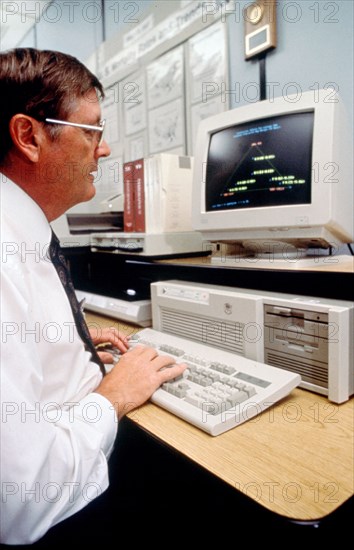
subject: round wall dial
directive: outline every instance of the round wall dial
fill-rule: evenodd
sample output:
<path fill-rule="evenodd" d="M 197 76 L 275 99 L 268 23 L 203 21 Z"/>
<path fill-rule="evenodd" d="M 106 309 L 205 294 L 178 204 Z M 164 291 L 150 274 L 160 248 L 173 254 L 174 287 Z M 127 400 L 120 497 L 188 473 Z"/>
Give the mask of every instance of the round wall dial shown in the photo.
<path fill-rule="evenodd" d="M 248 7 L 248 14 L 249 22 L 254 25 L 258 23 L 261 19 L 263 15 L 264 11 L 264 7 L 256 3 L 255 3 Z"/>

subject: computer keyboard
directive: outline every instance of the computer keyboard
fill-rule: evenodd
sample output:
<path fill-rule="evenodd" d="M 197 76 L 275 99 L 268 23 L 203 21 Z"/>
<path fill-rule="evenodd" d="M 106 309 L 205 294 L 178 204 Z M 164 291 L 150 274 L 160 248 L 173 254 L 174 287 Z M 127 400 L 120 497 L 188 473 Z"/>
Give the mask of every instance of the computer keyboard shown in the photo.
<path fill-rule="evenodd" d="M 297 374 L 252 360 L 215 348 L 151 329 L 147 328 L 135 334 L 130 341 L 130 348 L 139 343 L 153 347 L 161 354 L 173 355 L 177 362 L 182 362 L 188 365 L 182 376 L 164 384 L 152 395 L 151 401 L 213 436 L 218 435 L 241 424 L 265 410 L 290 393 L 301 381 L 301 377 Z"/>

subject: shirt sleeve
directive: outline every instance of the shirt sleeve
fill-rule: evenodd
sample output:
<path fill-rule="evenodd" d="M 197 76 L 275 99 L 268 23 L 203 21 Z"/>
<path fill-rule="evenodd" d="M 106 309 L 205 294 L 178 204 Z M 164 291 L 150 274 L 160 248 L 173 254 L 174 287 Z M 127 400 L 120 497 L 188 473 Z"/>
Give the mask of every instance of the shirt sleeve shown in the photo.
<path fill-rule="evenodd" d="M 94 392 L 79 402 L 71 405 L 67 411 L 57 407 L 48 409 L 39 405 L 31 403 L 22 396 L 15 397 L 17 389 L 12 387 L 11 398 L 2 403 L 3 412 L 1 430 L 1 482 L 2 488 L 1 511 L 1 542 L 11 544 L 26 544 L 34 542 L 43 536 L 49 528 L 80 510 L 92 500 L 102 494 L 108 486 L 108 476 L 107 459 L 112 449 L 117 427 L 111 405 L 105 398 Z M 4 388 L 12 386 L 6 380 L 2 380 Z"/>
<path fill-rule="evenodd" d="M 118 421 L 113 407 L 107 399 L 91 389 L 84 396 L 79 392 L 80 397 L 60 401 L 52 397 L 43 397 L 44 375 L 43 362 L 46 352 L 45 346 L 41 348 L 36 340 L 36 322 L 32 319 L 29 297 L 18 291 L 18 285 L 12 279 L 1 277 L 1 326 L 2 333 L 1 360 L 1 377 L 0 382 L 2 409 L 0 432 L 1 498 L 1 544 L 30 544 L 41 538 L 51 527 L 77 512 L 108 488 L 108 461 L 118 429 Z M 70 387 L 75 376 L 69 377 L 60 353 L 53 366 L 57 371 L 58 387 Z M 82 363 L 86 355 L 77 355 Z M 95 367 L 88 364 L 85 372 Z"/>

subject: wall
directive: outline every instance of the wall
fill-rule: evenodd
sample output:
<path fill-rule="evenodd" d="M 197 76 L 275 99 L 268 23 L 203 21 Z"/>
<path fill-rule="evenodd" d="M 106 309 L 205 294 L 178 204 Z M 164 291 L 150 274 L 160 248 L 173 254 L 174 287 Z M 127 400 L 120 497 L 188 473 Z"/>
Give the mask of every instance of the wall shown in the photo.
<path fill-rule="evenodd" d="M 350 0 L 323 1 L 303 0 L 278 0 L 277 5 L 277 22 L 278 44 L 276 49 L 268 54 L 266 62 L 267 83 L 271 83 L 269 90 L 277 96 L 283 93 L 313 89 L 332 83 L 338 88 L 348 109 L 348 115 L 353 121 L 353 29 L 354 3 Z M 162 10 L 177 9 L 187 3 L 182 0 L 133 0 L 82 0 L 78 1 L 54 0 L 40 20 L 17 45 L 44 48 L 54 48 L 71 53 L 86 63 L 104 38 L 108 41 L 119 33 L 130 31 L 150 12 L 157 14 Z M 231 107 L 257 100 L 257 85 L 259 81 L 259 70 L 257 61 L 245 61 L 243 51 L 243 23 L 242 10 L 251 3 L 245 0 L 235 1 L 235 13 L 228 15 Z M 25 20 L 31 13 L 26 11 L 26 1 L 7 2 L 13 11 L 16 5 Z M 207 10 L 218 3 L 204 1 Z M 11 14 L 6 19 L 11 22 Z"/>
<path fill-rule="evenodd" d="M 353 1 L 319 2 L 309 0 L 293 1 L 284 0 L 277 3 L 277 48 L 268 54 L 266 62 L 267 81 L 269 85 L 269 91 L 273 91 L 276 96 L 323 87 L 332 82 L 340 92 L 346 104 L 351 121 L 353 116 Z M 229 38 L 230 56 L 230 81 L 238 84 L 241 91 L 239 99 L 234 95 L 233 106 L 255 100 L 255 88 L 251 84 L 258 81 L 258 63 L 253 61 L 245 62 L 241 45 L 243 22 L 229 16 L 230 32 Z M 239 2 L 241 8 L 250 2 Z"/>

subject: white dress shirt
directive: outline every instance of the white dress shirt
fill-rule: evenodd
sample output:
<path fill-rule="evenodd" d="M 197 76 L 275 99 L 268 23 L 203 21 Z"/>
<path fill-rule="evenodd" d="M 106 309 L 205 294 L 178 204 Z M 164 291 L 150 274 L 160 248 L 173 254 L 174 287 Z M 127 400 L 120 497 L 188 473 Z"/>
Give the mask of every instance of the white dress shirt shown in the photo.
<path fill-rule="evenodd" d="M 51 235 L 51 228 L 41 208 L 19 187 L 0 174 L 1 226 L 1 419 L 0 463 L 1 471 L 1 542 L 8 544 L 29 544 L 41 538 L 50 527 L 77 512 L 106 489 L 108 485 L 107 459 L 112 450 L 118 427 L 116 414 L 109 401 L 94 391 L 101 379 L 99 367 L 92 361 L 77 332 L 70 305 L 57 273 L 49 258 L 48 251 Z"/>

